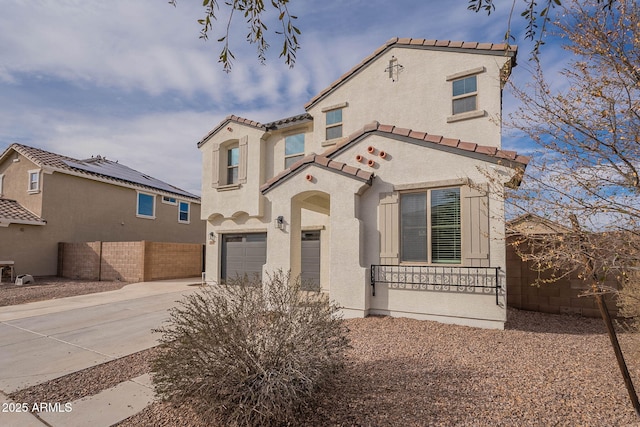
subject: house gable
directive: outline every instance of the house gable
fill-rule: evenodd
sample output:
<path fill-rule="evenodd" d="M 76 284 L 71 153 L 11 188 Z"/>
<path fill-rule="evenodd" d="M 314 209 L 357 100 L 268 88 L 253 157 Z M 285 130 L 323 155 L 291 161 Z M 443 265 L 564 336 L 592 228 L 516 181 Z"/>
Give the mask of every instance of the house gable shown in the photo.
<path fill-rule="evenodd" d="M 486 55 L 505 56 L 511 58 L 509 65 L 504 72 L 503 78 L 507 79 L 512 67 L 516 65 L 516 58 L 517 46 L 513 45 L 471 42 L 443 40 L 426 39 L 400 38 L 396 37 L 389 40 L 370 55 L 364 59 L 357 65 L 336 80 L 314 97 L 304 106 L 307 111 L 323 99 L 337 88 L 356 75 L 362 70 L 374 62 L 384 54 L 394 47 L 402 47 L 416 49 L 465 53 L 482 54 Z"/>

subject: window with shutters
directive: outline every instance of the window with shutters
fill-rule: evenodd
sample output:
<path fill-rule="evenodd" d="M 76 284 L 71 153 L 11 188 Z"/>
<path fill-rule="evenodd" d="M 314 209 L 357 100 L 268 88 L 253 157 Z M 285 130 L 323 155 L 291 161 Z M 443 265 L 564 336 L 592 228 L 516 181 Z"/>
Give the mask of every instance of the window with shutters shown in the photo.
<path fill-rule="evenodd" d="M 404 262 L 414 262 L 442 264 L 460 264 L 462 260 L 461 233 L 461 217 L 460 188 L 440 188 L 416 192 L 404 193 L 400 195 L 400 260 Z"/>

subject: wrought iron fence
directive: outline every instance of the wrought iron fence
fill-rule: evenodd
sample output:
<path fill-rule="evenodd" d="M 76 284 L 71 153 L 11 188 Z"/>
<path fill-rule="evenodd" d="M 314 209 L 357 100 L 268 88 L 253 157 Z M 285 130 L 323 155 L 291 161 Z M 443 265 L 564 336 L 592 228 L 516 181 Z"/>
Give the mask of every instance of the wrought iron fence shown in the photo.
<path fill-rule="evenodd" d="M 371 265 L 371 283 L 373 296 L 375 296 L 375 284 L 380 283 L 387 284 L 392 288 L 399 289 L 448 292 L 487 293 L 495 292 L 496 304 L 499 304 L 499 292 L 501 288 L 499 273 L 501 267 L 478 267 L 444 266 L 393 265 L 392 265 Z"/>

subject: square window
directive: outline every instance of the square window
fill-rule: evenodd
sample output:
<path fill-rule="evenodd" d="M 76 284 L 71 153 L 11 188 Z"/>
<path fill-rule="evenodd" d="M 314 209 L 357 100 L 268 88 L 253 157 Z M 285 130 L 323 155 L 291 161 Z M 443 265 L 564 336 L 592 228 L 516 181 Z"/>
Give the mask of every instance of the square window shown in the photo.
<path fill-rule="evenodd" d="M 187 202 L 181 202 L 183 201 L 179 202 L 179 222 L 184 223 L 189 223 L 190 219 L 190 204 Z"/>
<path fill-rule="evenodd" d="M 300 133 L 302 134 L 298 134 L 285 137 L 285 168 L 289 167 L 294 163 L 304 157 L 304 134 Z"/>
<path fill-rule="evenodd" d="M 477 77 L 476 75 L 452 81 L 452 92 L 453 98 L 452 109 L 454 115 L 470 111 L 475 111 L 477 108 Z"/>
<path fill-rule="evenodd" d="M 141 217 L 150 218 L 155 218 L 155 196 L 150 194 L 142 193 L 138 193 L 137 204 L 137 216 Z"/>
<path fill-rule="evenodd" d="M 439 264 L 461 264 L 461 231 L 460 188 L 445 188 L 402 194 L 400 200 L 401 230 L 401 260 L 409 262 L 425 262 Z"/>
<path fill-rule="evenodd" d="M 326 139 L 328 140 L 342 137 L 342 124 L 343 120 L 342 115 L 342 108 L 328 111 L 325 113 L 326 125 Z"/>

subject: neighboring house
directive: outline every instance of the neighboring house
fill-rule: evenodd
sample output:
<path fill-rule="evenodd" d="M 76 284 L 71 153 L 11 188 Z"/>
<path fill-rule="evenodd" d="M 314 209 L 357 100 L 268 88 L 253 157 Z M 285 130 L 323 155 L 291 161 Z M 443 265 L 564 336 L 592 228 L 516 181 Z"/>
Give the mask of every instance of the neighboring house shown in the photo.
<path fill-rule="evenodd" d="M 515 46 L 413 39 L 392 39 L 304 105 L 306 113 L 265 124 L 234 116 L 227 117 L 197 144 L 203 155 L 202 218 L 207 220 L 208 246 L 206 264 L 207 281 L 218 282 L 239 274 L 266 274 L 280 268 L 315 284 L 341 306 L 344 317 L 361 317 L 373 314 L 405 316 L 500 329 L 506 322 L 504 216 L 502 186 L 489 192 L 489 177 L 515 185 L 529 159 L 501 149 L 501 90 L 515 63 Z"/>
<path fill-rule="evenodd" d="M 0 156 L 0 261 L 14 260 L 16 274 L 57 275 L 58 242 L 111 241 L 139 241 L 205 243 L 205 225 L 201 218 L 199 197 L 132 169 L 118 162 L 99 156 L 84 160 L 80 160 L 19 144 L 11 144 Z"/>

